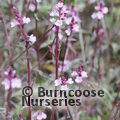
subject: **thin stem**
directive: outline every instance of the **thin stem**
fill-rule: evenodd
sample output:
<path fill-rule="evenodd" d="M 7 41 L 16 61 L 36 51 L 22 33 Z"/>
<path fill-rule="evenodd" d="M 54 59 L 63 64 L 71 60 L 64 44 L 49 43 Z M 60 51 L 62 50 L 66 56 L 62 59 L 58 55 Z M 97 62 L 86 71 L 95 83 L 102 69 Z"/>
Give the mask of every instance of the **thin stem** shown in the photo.
<path fill-rule="evenodd" d="M 97 36 L 95 40 L 95 45 L 94 52 L 92 60 L 92 64 L 91 69 L 90 71 L 88 80 L 90 80 L 91 77 L 93 72 L 94 65 L 94 61 L 96 56 L 97 50 L 98 46 L 97 48 L 98 38 L 99 40 L 98 35 L 99 24 L 99 20 L 98 19 L 97 29 L 96 34 L 97 32 Z"/>
<path fill-rule="evenodd" d="M 56 55 L 55 53 L 56 60 L 55 58 L 56 62 L 56 79 L 58 79 L 58 64 L 59 58 L 58 54 L 59 56 L 58 51 L 58 46 L 59 48 L 58 43 L 58 39 L 59 41 L 58 34 L 59 28 L 57 28 L 56 37 L 56 45 L 55 43 L 56 47 L 55 45 L 56 49 Z M 55 106 L 53 106 L 52 111 L 51 117 L 50 120 L 53 120 L 54 118 Z M 55 90 L 57 90 L 57 86 L 55 86 Z"/>
<path fill-rule="evenodd" d="M 70 119 L 73 120 L 73 118 L 70 110 L 68 106 L 67 105 L 67 109 L 70 116 Z"/>
<path fill-rule="evenodd" d="M 31 84 L 30 71 L 30 65 L 29 52 L 28 48 L 29 42 L 26 41 L 26 52 L 27 62 L 28 74 L 28 86 L 32 85 Z M 29 120 L 31 120 L 31 104 L 30 102 L 29 111 Z"/>
<path fill-rule="evenodd" d="M 35 22 L 36 30 L 36 37 L 38 40 L 38 22 L 37 18 L 35 18 Z M 38 11 L 37 6 L 37 1 L 35 0 L 35 11 L 36 15 L 37 15 Z M 37 17 L 37 16 L 36 16 L 36 17 Z"/>

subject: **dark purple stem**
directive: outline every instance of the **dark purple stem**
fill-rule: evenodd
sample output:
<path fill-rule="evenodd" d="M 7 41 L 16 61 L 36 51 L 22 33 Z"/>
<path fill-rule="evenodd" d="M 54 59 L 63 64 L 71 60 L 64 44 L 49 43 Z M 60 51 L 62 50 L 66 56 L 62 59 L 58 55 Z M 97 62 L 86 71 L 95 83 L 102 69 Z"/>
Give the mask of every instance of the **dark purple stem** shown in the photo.
<path fill-rule="evenodd" d="M 29 52 L 28 48 L 29 42 L 26 41 L 26 52 L 27 62 L 28 74 L 28 86 L 31 86 L 31 83 L 30 72 L 31 74 L 30 69 L 30 65 Z M 29 120 L 31 120 L 31 104 L 30 102 L 29 111 Z"/>
<path fill-rule="evenodd" d="M 67 109 L 70 116 L 70 119 L 73 120 L 73 118 L 70 110 L 68 106 L 67 105 Z"/>
<path fill-rule="evenodd" d="M 58 36 L 58 34 L 59 28 L 57 28 L 56 37 L 56 45 L 55 43 L 56 47 L 56 55 L 55 53 L 56 60 L 55 58 L 56 62 L 56 79 L 58 79 L 58 65 L 59 58 L 58 54 L 59 56 L 58 51 L 58 46 L 59 48 L 58 43 L 58 39 L 59 41 Z M 53 106 L 50 120 L 53 120 L 54 118 L 55 106 Z M 55 90 L 57 90 L 57 86 L 55 86 Z"/>

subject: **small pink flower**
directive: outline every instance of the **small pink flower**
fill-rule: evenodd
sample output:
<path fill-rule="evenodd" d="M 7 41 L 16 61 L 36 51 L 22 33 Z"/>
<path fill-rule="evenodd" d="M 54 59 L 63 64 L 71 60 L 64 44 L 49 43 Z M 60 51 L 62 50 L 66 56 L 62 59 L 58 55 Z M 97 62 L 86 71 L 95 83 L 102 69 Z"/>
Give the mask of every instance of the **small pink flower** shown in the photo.
<path fill-rule="evenodd" d="M 65 22 L 67 25 L 71 25 L 70 24 L 72 20 L 72 17 L 68 17 L 70 18 L 66 18 Z"/>
<path fill-rule="evenodd" d="M 74 16 L 74 21 L 77 22 L 81 22 L 80 18 L 78 16 L 74 15 L 73 18 Z"/>
<path fill-rule="evenodd" d="M 54 25 L 56 20 L 55 18 L 51 18 L 50 21 L 50 23 L 51 21 Z"/>
<path fill-rule="evenodd" d="M 55 25 L 59 27 L 62 26 L 62 20 L 57 20 L 55 23 Z"/>
<path fill-rule="evenodd" d="M 30 23 L 31 19 L 30 21 L 30 18 L 24 16 L 22 19 L 24 24 L 26 24 Z"/>
<path fill-rule="evenodd" d="M 87 72 L 83 71 L 81 73 L 82 78 L 87 78 L 88 77 Z"/>
<path fill-rule="evenodd" d="M 33 34 L 29 36 L 29 40 L 31 44 L 34 44 L 36 42 L 36 38 L 37 37 L 33 36 Z"/>
<path fill-rule="evenodd" d="M 106 14 L 108 13 L 108 8 L 106 7 L 105 6 L 102 10 L 103 13 Z"/>
<path fill-rule="evenodd" d="M 57 86 L 61 85 L 61 89 L 64 90 L 62 89 L 66 90 L 67 89 L 67 85 L 65 84 L 73 84 L 74 83 L 72 79 L 73 78 L 69 78 L 67 81 L 66 79 L 63 75 L 61 78 L 57 79 L 56 79 L 54 83 L 55 83 L 55 86 Z"/>
<path fill-rule="evenodd" d="M 5 78 L 3 82 L 1 84 L 5 86 L 5 90 L 8 90 L 10 87 L 10 82 L 8 78 Z"/>
<path fill-rule="evenodd" d="M 42 1 L 40 0 L 35 0 L 39 3 Z"/>
<path fill-rule="evenodd" d="M 74 83 L 72 79 L 73 78 L 68 78 L 68 81 L 67 79 L 66 83 L 71 84 L 73 84 Z"/>
<path fill-rule="evenodd" d="M 94 12 L 91 16 L 93 19 L 97 18 L 97 13 Z"/>
<path fill-rule="evenodd" d="M 50 13 L 50 16 L 54 17 L 55 16 L 59 16 L 59 15 L 58 11 L 54 10 Z"/>
<path fill-rule="evenodd" d="M 55 8 L 58 9 L 63 7 L 63 2 L 58 2 L 60 3 L 56 4 Z"/>
<path fill-rule="evenodd" d="M 98 12 L 97 15 L 97 17 L 99 20 L 103 18 L 104 17 L 102 12 Z"/>
<path fill-rule="evenodd" d="M 55 86 L 59 86 L 62 82 L 61 83 L 61 78 L 57 79 L 56 79 L 54 83 L 55 83 Z"/>
<path fill-rule="evenodd" d="M 17 78 L 13 78 L 12 80 L 11 78 L 11 87 L 12 89 L 17 88 L 21 88 L 22 84 L 21 83 L 21 79 Z M 2 83 L 2 85 L 6 86 L 5 87 L 5 90 L 8 90 L 10 87 L 10 80 L 7 78 L 6 77 Z"/>
<path fill-rule="evenodd" d="M 21 88 L 22 84 L 21 83 L 21 79 L 17 78 L 14 78 L 13 77 L 11 86 L 14 90 L 14 88 Z"/>
<path fill-rule="evenodd" d="M 94 35 L 97 36 L 97 35 L 101 36 L 105 33 L 104 32 L 103 28 L 99 28 L 99 29 L 94 31 Z M 97 32 L 98 32 L 98 33 L 97 34 Z"/>
<path fill-rule="evenodd" d="M 9 75 L 13 78 L 15 76 L 16 72 L 16 70 L 13 70 L 13 72 L 12 70 L 10 74 L 12 75 Z M 8 69 L 8 70 L 3 73 L 8 76 L 10 71 L 10 69 Z"/>
<path fill-rule="evenodd" d="M 42 112 L 43 113 L 37 112 L 33 114 L 33 117 L 36 117 L 37 119 L 38 120 L 46 119 L 47 117 L 47 115 L 46 114 Z"/>
<path fill-rule="evenodd" d="M 66 31 L 65 29 L 65 33 L 68 35 L 66 36 L 70 36 L 71 32 L 70 28 L 69 27 Z"/>
<path fill-rule="evenodd" d="M 102 12 L 96 12 L 98 13 L 94 13 L 90 16 L 94 19 L 96 18 L 100 20 L 101 19 L 104 17 Z"/>
<path fill-rule="evenodd" d="M 76 77 L 75 80 L 76 83 L 80 83 L 84 80 L 83 79 L 88 77 L 87 72 L 83 71 L 82 72 L 82 68 L 81 65 L 78 69 L 78 72 L 74 71 L 71 73 L 71 75 Z"/>
<path fill-rule="evenodd" d="M 14 27 L 21 24 L 16 20 L 14 18 L 13 21 L 11 23 L 11 27 Z"/>
<path fill-rule="evenodd" d="M 79 74 L 75 71 L 74 71 L 70 74 L 73 76 L 77 76 Z"/>
<path fill-rule="evenodd" d="M 77 76 L 75 80 L 76 83 L 81 83 L 83 81 L 82 77 Z"/>
<path fill-rule="evenodd" d="M 78 32 L 79 32 L 79 26 L 80 25 L 76 24 L 74 25 L 73 26 L 73 31 Z"/>
<path fill-rule="evenodd" d="M 63 37 L 63 36 L 59 31 L 58 36 L 61 41 Z"/>
<path fill-rule="evenodd" d="M 33 13 L 35 10 L 35 5 L 31 4 L 30 3 L 29 10 L 31 10 Z"/>

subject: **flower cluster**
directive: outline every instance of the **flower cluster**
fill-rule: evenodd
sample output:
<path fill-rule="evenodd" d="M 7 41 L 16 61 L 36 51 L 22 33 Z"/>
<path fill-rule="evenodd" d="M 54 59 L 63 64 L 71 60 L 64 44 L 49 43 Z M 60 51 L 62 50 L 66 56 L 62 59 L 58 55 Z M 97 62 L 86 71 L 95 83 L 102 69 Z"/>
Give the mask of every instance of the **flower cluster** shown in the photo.
<path fill-rule="evenodd" d="M 95 12 L 90 16 L 94 19 L 97 18 L 99 20 L 103 18 L 105 13 L 106 15 L 108 13 L 108 9 L 109 8 L 105 7 L 105 3 L 102 1 L 100 1 L 97 6 L 96 5 L 94 9 L 98 11 L 96 12 Z"/>
<path fill-rule="evenodd" d="M 81 65 L 78 69 L 78 71 L 74 71 L 70 74 L 74 77 L 76 77 L 75 80 L 76 83 L 80 83 L 84 80 L 83 79 L 88 77 L 87 72 L 83 71 Z"/>
<path fill-rule="evenodd" d="M 74 7 L 72 7 L 64 5 L 64 4 L 61 0 L 59 3 L 58 1 L 58 5 L 57 3 L 54 8 L 50 14 L 51 18 L 50 17 L 50 22 L 52 22 L 54 26 L 54 28 L 52 29 L 55 33 L 56 32 L 58 27 L 61 29 L 62 29 L 64 24 L 65 24 L 65 29 L 64 27 L 66 35 L 69 37 L 73 31 L 77 32 L 79 31 L 79 27 L 78 22 L 81 22 L 80 18 L 78 17 L 76 8 Z M 63 31 L 59 30 L 59 35 L 57 36 L 60 36 L 59 39 L 62 39 L 63 35 L 62 36 L 62 32 Z"/>
<path fill-rule="evenodd" d="M 56 79 L 54 83 L 55 83 L 55 86 L 57 86 L 61 85 L 61 90 L 67 90 L 68 88 L 67 89 L 67 84 L 73 84 L 75 82 L 71 79 L 73 78 L 68 78 L 68 80 L 63 76 L 58 79 Z"/>
<path fill-rule="evenodd" d="M 11 86 L 11 89 L 17 88 L 21 88 L 22 85 L 21 81 L 22 80 L 16 77 L 15 76 L 16 71 L 11 69 L 9 69 L 3 73 L 7 76 L 7 79 L 6 77 L 2 83 L 2 86 L 3 84 L 5 86 L 5 90 L 9 90 Z"/>
<path fill-rule="evenodd" d="M 47 117 L 47 115 L 46 114 L 42 112 L 43 113 L 37 112 L 33 114 L 33 117 L 36 117 L 37 119 L 38 120 L 46 119 Z"/>
<path fill-rule="evenodd" d="M 30 23 L 30 21 L 31 21 L 29 17 L 25 17 L 25 15 L 22 19 L 19 15 L 19 17 L 15 17 L 17 18 L 12 20 L 14 21 L 11 22 L 11 27 L 19 26 L 23 26 L 22 25 Z M 36 38 L 37 37 L 33 36 L 33 34 L 29 36 L 28 37 L 28 42 L 30 42 L 30 44 L 34 44 L 36 42 Z M 18 16 L 18 15 L 17 14 L 17 16 Z M 22 20 L 22 21 L 21 22 L 21 20 Z"/>
<path fill-rule="evenodd" d="M 15 19 L 13 19 L 13 21 L 11 23 L 11 27 L 19 26 L 21 24 L 20 21 L 19 21 Z M 29 22 L 31 21 L 29 17 L 25 17 L 25 15 L 22 19 L 23 23 L 22 22 L 23 26 L 25 24 L 31 23 Z"/>

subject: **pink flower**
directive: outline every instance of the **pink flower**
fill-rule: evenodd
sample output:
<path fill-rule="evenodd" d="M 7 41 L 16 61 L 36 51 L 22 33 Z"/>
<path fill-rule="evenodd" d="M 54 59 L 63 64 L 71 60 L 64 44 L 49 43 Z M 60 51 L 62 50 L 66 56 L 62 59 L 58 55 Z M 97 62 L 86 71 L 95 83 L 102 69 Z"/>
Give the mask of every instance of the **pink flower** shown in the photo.
<path fill-rule="evenodd" d="M 36 42 L 36 38 L 37 37 L 33 36 L 33 34 L 29 36 L 29 40 L 31 44 L 34 44 Z"/>
<path fill-rule="evenodd" d="M 47 117 L 47 115 L 46 114 L 42 112 L 43 113 L 37 112 L 33 114 L 33 117 L 36 117 L 37 119 L 38 120 L 46 119 Z"/>
<path fill-rule="evenodd" d="M 75 80 L 76 83 L 81 83 L 83 81 L 82 77 L 77 76 Z"/>
<path fill-rule="evenodd" d="M 65 23 L 68 25 L 70 25 L 71 21 L 72 21 L 72 17 L 67 18 L 65 19 Z"/>
<path fill-rule="evenodd" d="M 87 78 L 88 76 L 87 77 L 87 72 L 83 71 L 81 73 L 82 78 Z"/>
<path fill-rule="evenodd" d="M 91 16 L 93 19 L 97 18 L 97 13 L 94 12 Z"/>
<path fill-rule="evenodd" d="M 60 40 L 64 37 L 63 36 L 59 31 L 58 36 Z"/>
<path fill-rule="evenodd" d="M 59 27 L 62 26 L 62 20 L 57 20 L 55 23 L 55 25 Z"/>
<path fill-rule="evenodd" d="M 21 79 L 17 78 L 14 78 L 13 77 L 11 86 L 14 90 L 14 88 L 21 88 L 22 84 L 21 83 Z"/>
<path fill-rule="evenodd" d="M 31 4 L 30 3 L 29 10 L 31 10 L 33 13 L 35 10 L 35 5 Z"/>
<path fill-rule="evenodd" d="M 67 85 L 65 84 L 73 84 L 74 83 L 72 79 L 73 78 L 69 78 L 67 81 L 66 79 L 63 75 L 61 78 L 57 79 L 56 79 L 54 83 L 55 83 L 55 86 L 57 86 L 61 85 L 61 89 L 64 90 L 62 89 L 67 90 Z"/>
<path fill-rule="evenodd" d="M 102 12 L 97 12 L 99 13 L 94 13 L 90 16 L 94 19 L 96 18 L 100 20 L 101 19 L 104 17 Z"/>
<path fill-rule="evenodd" d="M 73 76 L 77 76 L 79 74 L 75 71 L 74 71 L 70 74 Z"/>
<path fill-rule="evenodd" d="M 87 72 L 83 71 L 82 72 L 82 67 L 79 67 L 78 70 L 78 72 L 74 71 L 71 73 L 71 75 L 76 77 L 75 80 L 76 83 L 81 83 L 83 80 L 83 78 L 87 78 L 88 77 Z"/>
<path fill-rule="evenodd" d="M 65 29 L 65 33 L 68 35 L 66 36 L 70 36 L 71 32 L 71 29 L 69 27 L 66 31 Z"/>
<path fill-rule="evenodd" d="M 51 18 L 50 21 L 50 23 L 51 21 L 54 25 L 56 20 L 55 18 Z"/>
<path fill-rule="evenodd" d="M 78 32 L 79 32 L 79 26 L 80 25 L 76 24 L 74 25 L 73 26 L 73 31 Z"/>
<path fill-rule="evenodd" d="M 73 84 L 74 83 L 72 79 L 73 78 L 68 78 L 68 81 L 67 79 L 66 83 L 71 84 Z"/>
<path fill-rule="evenodd" d="M 63 7 L 63 2 L 58 2 L 58 4 L 56 4 L 55 8 L 58 9 Z"/>
<path fill-rule="evenodd" d="M 73 18 L 74 16 L 74 21 L 77 22 L 81 22 L 80 18 L 78 16 L 74 15 Z"/>
<path fill-rule="evenodd" d="M 40 0 L 35 0 L 39 3 L 42 1 Z"/>
<path fill-rule="evenodd" d="M 59 79 L 56 79 L 54 83 L 55 83 L 55 86 L 59 86 L 62 82 L 60 77 Z"/>
<path fill-rule="evenodd" d="M 13 27 L 20 25 L 20 24 L 17 20 L 13 19 L 14 20 L 10 23 L 12 28 Z M 23 20 L 23 24 L 27 24 L 30 23 L 30 18 L 23 17 L 22 20 Z"/>
<path fill-rule="evenodd" d="M 59 16 L 59 15 L 58 11 L 54 10 L 50 13 L 50 16 L 53 16 L 51 17 L 55 16 Z"/>
<path fill-rule="evenodd" d="M 10 87 L 10 82 L 8 78 L 5 78 L 4 81 L 3 80 L 1 84 L 5 86 L 5 90 L 8 90 Z"/>
<path fill-rule="evenodd" d="M 104 32 L 103 28 L 99 28 L 99 29 L 94 31 L 94 35 L 96 36 L 99 35 L 97 36 L 101 36 L 105 33 Z"/>
<path fill-rule="evenodd" d="M 11 79 L 11 87 L 12 89 L 17 88 L 21 88 L 22 85 L 21 81 L 22 80 L 18 78 L 15 78 Z M 2 85 L 4 85 L 5 86 L 5 90 L 9 90 L 10 86 L 10 80 L 7 78 L 6 77 L 2 83 Z"/>
<path fill-rule="evenodd" d="M 11 27 L 14 27 L 21 24 L 16 20 L 14 18 L 13 21 L 11 23 Z"/>
<path fill-rule="evenodd" d="M 31 19 L 30 21 L 30 18 L 24 16 L 22 19 L 23 20 L 23 24 L 27 24 L 30 23 Z"/>
<path fill-rule="evenodd" d="M 100 1 L 99 5 L 95 6 L 95 10 L 99 11 L 96 13 L 94 13 L 90 16 L 94 19 L 96 18 L 100 20 L 101 19 L 105 16 L 103 15 L 108 13 L 108 8 L 103 6 L 106 4 L 102 1 Z"/>
<path fill-rule="evenodd" d="M 108 12 L 108 8 L 107 7 L 103 7 L 105 8 L 102 8 L 102 12 L 105 14 L 109 13 Z"/>
<path fill-rule="evenodd" d="M 16 72 L 16 70 L 10 71 L 10 69 L 9 69 L 3 73 L 8 76 L 10 72 L 10 76 L 13 78 L 15 76 Z"/>

